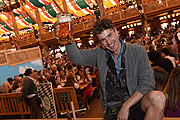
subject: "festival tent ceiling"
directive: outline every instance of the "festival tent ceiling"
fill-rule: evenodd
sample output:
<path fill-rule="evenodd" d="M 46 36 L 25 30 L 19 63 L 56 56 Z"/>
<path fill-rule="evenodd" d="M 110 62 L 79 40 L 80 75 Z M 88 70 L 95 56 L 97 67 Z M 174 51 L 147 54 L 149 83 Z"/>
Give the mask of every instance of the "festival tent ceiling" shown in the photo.
<path fill-rule="evenodd" d="M 20 33 L 21 35 L 23 33 L 23 29 L 27 28 L 32 29 L 32 25 L 33 26 L 38 29 L 38 25 L 36 23 L 35 9 L 38 9 L 40 13 L 41 21 L 44 22 L 52 23 L 53 24 L 56 20 L 56 15 L 62 11 L 60 10 L 64 11 L 62 0 L 13 0 L 14 2 L 11 1 L 11 2 L 4 0 L 0 0 L 0 40 L 4 39 L 3 38 L 2 35 L 7 34 L 14 34 L 13 29 L 13 25 L 11 19 L 12 19 L 11 16 L 10 12 L 5 9 L 4 6 L 9 5 L 11 4 L 13 9 L 13 13 L 15 17 L 16 22 Z M 84 16 L 93 13 L 92 6 L 97 5 L 96 0 L 65 0 L 67 4 L 68 10 L 72 15 L 75 18 Z M 103 0 L 104 5 L 105 9 L 108 8 L 116 6 L 122 4 L 123 2 L 124 1 L 120 2 L 117 0 Z M 14 5 L 16 5 L 17 3 L 18 7 Z M 58 7 L 57 5 L 58 3 Z"/>

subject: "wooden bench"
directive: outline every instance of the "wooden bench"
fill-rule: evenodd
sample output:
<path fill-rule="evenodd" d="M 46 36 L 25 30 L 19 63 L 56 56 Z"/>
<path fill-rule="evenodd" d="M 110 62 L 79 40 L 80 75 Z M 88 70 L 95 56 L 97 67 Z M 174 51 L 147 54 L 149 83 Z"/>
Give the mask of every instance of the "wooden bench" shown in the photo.
<path fill-rule="evenodd" d="M 21 98 L 22 94 L 20 93 L 9 93 L 5 94 L 0 94 L 0 116 L 5 116 L 16 115 L 20 115 L 22 119 L 23 117 L 24 119 L 24 115 L 28 115 L 32 114 L 30 112 L 29 106 L 26 105 L 24 101 L 21 100 Z"/>
<path fill-rule="evenodd" d="M 73 87 L 65 87 L 63 88 L 56 88 L 53 90 L 54 94 L 55 102 L 58 115 L 59 114 L 68 112 L 67 113 L 69 113 L 71 111 L 72 111 L 71 103 L 72 101 L 74 105 L 74 109 L 77 110 L 79 110 L 79 107 L 76 93 Z M 80 112 L 76 112 L 77 117 L 80 117 Z"/>
<path fill-rule="evenodd" d="M 4 116 L 19 115 L 22 117 L 20 118 L 24 118 L 24 115 L 30 115 L 31 113 L 28 105 L 26 105 L 24 101 L 21 100 L 22 93 L 7 93 L 5 94 L 0 94 L 0 116 Z M 72 87 L 67 87 L 63 88 L 57 88 L 53 90 L 54 94 L 55 101 L 57 112 L 57 114 L 62 114 L 60 113 L 68 112 L 72 111 L 71 104 L 71 102 L 73 102 L 75 111 L 76 110 L 79 110 L 79 107 L 76 94 L 74 88 Z M 80 112 L 76 112 L 77 117 L 80 117 Z"/>

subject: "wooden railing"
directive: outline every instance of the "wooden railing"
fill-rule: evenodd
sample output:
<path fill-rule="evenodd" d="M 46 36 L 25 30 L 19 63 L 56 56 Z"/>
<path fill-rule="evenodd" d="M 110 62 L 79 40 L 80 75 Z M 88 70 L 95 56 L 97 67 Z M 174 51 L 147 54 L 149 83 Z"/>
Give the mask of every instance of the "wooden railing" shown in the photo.
<path fill-rule="evenodd" d="M 13 48 L 11 44 L 12 43 L 7 43 L 0 45 L 0 50 L 4 50 L 11 49 Z"/>
<path fill-rule="evenodd" d="M 0 54 L 0 66 L 2 66 L 8 64 L 7 61 L 6 52 L 5 51 L 1 51 Z"/>
<path fill-rule="evenodd" d="M 36 44 L 38 41 L 37 41 L 35 36 L 34 33 L 31 33 L 21 36 L 21 40 L 16 41 L 16 45 L 21 48 L 22 47 L 27 46 L 32 44 Z"/>
<path fill-rule="evenodd" d="M 33 48 L 25 49 L 17 51 L 12 52 L 8 52 L 7 55 L 7 59 L 9 66 L 12 66 L 28 62 L 39 59 L 41 59 L 42 55 L 41 57 L 41 53 L 39 47 L 35 47 Z"/>
<path fill-rule="evenodd" d="M 165 12 L 170 10 L 168 9 L 173 9 L 174 6 L 174 9 L 180 8 L 180 0 L 167 0 L 160 3 L 157 1 L 151 2 L 153 3 L 143 4 L 144 14 L 146 14 L 148 17 L 148 14 L 156 13 L 158 10 L 158 15 L 161 12 Z M 125 20 L 134 18 L 140 16 L 140 14 L 137 8 L 128 9 L 123 11 L 120 7 L 119 9 L 120 6 L 117 6 L 117 9 L 116 7 L 111 10 L 112 9 L 107 10 L 107 15 L 103 18 L 107 18 L 110 19 L 114 22 L 120 22 Z M 92 26 L 96 20 L 95 18 L 94 20 L 90 20 L 73 25 L 73 33 L 77 34 L 76 33 L 92 29 Z M 87 26 L 87 24 L 89 25 L 91 26 Z M 84 17 L 80 18 L 83 19 L 83 18 Z"/>
<path fill-rule="evenodd" d="M 7 116 L 14 115 L 21 115 L 22 119 L 24 115 L 28 115 L 30 114 L 30 110 L 28 106 L 26 105 L 24 101 L 21 100 L 21 98 L 22 94 L 20 93 L 8 93 L 6 94 L 0 94 L 0 115 L 2 116 L 7 115 L 5 116 L 9 115 Z"/>
<path fill-rule="evenodd" d="M 53 90 L 54 94 L 55 102 L 57 110 L 57 113 L 60 114 L 64 112 L 68 112 L 67 113 L 71 111 L 72 111 L 71 104 L 72 101 L 74 105 L 74 109 L 77 110 L 79 110 L 79 107 L 77 99 L 76 93 L 73 87 L 66 87 L 64 88 L 56 88 Z M 80 118 L 80 112 L 76 112 L 78 118 L 79 116 Z"/>
<path fill-rule="evenodd" d="M 146 14 L 147 14 L 153 11 L 157 11 L 167 7 L 165 2 L 160 3 L 157 1 L 155 1 L 155 2 L 143 5 L 145 15 Z"/>
<path fill-rule="evenodd" d="M 8 66 L 12 66 L 28 62 L 39 59 L 41 59 L 41 53 L 39 47 L 35 47 L 33 48 L 25 49 L 11 52 L 1 51 L 0 54 L 0 66 L 2 66 L 8 64 L 10 65 Z"/>
<path fill-rule="evenodd" d="M 0 116 L 20 115 L 21 115 L 22 119 L 24 115 L 28 115 L 32 114 L 30 112 L 29 106 L 26 105 L 24 101 L 23 102 L 21 98 L 22 94 L 23 93 L 8 93 L 4 94 L 0 94 Z M 77 99 L 76 93 L 73 87 L 67 87 L 63 88 L 57 88 L 53 90 L 54 95 L 55 99 L 56 106 L 57 112 L 57 114 L 60 114 L 65 112 L 67 113 L 71 111 L 72 111 L 71 102 L 73 102 L 75 111 L 76 110 L 79 110 L 79 107 Z M 79 116 L 80 118 L 80 112 L 76 112 L 78 118 Z"/>
<path fill-rule="evenodd" d="M 48 41 L 51 40 L 56 39 L 56 37 L 54 33 L 54 31 L 50 32 L 47 32 L 43 34 L 39 34 L 38 37 L 39 35 L 40 42 Z"/>

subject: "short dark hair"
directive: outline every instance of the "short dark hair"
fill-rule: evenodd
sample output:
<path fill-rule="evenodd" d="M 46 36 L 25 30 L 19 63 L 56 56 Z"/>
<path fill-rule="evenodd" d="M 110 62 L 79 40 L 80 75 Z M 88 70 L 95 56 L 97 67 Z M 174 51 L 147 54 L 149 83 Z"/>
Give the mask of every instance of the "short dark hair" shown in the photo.
<path fill-rule="evenodd" d="M 32 73 L 32 69 L 31 68 L 27 68 L 25 71 L 24 75 L 27 76 L 28 76 Z"/>
<path fill-rule="evenodd" d="M 18 74 L 20 75 L 18 76 L 23 78 L 23 74 Z"/>
<path fill-rule="evenodd" d="M 13 81 L 13 77 L 12 79 L 11 77 L 7 79 L 8 82 Z"/>
<path fill-rule="evenodd" d="M 165 54 L 166 55 L 170 55 L 170 52 L 168 48 L 162 48 L 160 51 L 160 52 Z"/>
<path fill-rule="evenodd" d="M 97 38 L 97 36 L 95 35 L 100 34 L 101 34 L 101 32 L 107 29 L 114 29 L 114 26 L 111 20 L 107 19 L 100 19 L 102 20 L 98 20 L 95 22 L 92 32 L 93 30 L 93 34 L 94 38 Z"/>

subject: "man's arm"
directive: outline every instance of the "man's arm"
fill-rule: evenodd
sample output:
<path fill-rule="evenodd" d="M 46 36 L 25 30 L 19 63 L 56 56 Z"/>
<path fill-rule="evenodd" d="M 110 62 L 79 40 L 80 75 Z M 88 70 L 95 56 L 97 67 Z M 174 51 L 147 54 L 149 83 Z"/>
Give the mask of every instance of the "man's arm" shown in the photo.
<path fill-rule="evenodd" d="M 143 94 L 142 94 L 137 91 L 135 91 L 129 99 L 125 102 L 123 104 L 119 112 L 117 117 L 118 119 L 119 120 L 124 119 L 128 119 L 129 113 L 129 108 L 138 102 L 143 96 Z"/>
<path fill-rule="evenodd" d="M 99 48 L 87 49 L 79 50 L 76 45 L 74 41 L 72 44 L 67 44 L 66 46 L 67 54 L 71 62 L 75 64 L 78 64 L 88 66 L 86 65 L 91 66 L 96 66 L 96 61 L 97 57 L 96 59 L 97 55 L 97 49 Z"/>

